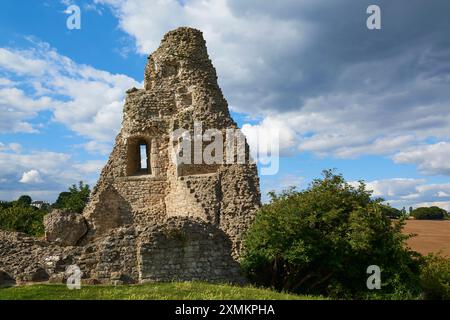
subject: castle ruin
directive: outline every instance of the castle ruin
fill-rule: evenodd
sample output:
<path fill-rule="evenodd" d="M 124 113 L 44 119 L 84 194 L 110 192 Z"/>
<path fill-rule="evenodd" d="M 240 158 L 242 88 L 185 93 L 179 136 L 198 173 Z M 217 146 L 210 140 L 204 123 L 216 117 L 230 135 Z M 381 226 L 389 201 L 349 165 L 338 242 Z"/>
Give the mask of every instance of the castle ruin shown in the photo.
<path fill-rule="evenodd" d="M 39 240 L 16 233 L 0 231 L 0 276 L 15 282 L 42 281 L 64 281 L 65 269 L 70 265 L 78 265 L 87 283 L 131 283 L 151 281 L 196 280 L 235 282 L 241 280 L 238 263 L 243 237 L 260 205 L 259 183 L 256 166 L 251 160 L 247 142 L 228 133 L 240 131 L 228 112 L 228 105 L 218 85 L 216 72 L 208 55 L 206 45 L 201 32 L 191 28 L 179 28 L 165 35 L 159 48 L 149 56 L 145 71 L 144 89 L 128 89 L 124 107 L 122 127 L 116 138 L 114 147 L 82 216 L 72 213 L 56 211 L 45 217 L 46 240 Z M 201 148 L 182 149 L 183 156 L 190 154 L 190 161 L 181 162 L 177 160 L 184 140 L 192 141 Z M 223 146 L 227 146 L 227 151 L 208 148 L 209 142 L 219 139 Z M 207 150 L 214 161 L 204 162 L 202 156 Z M 189 134 L 190 138 L 184 136 L 174 137 L 174 133 L 181 130 Z M 197 140 L 199 136 L 210 137 L 209 141 Z"/>

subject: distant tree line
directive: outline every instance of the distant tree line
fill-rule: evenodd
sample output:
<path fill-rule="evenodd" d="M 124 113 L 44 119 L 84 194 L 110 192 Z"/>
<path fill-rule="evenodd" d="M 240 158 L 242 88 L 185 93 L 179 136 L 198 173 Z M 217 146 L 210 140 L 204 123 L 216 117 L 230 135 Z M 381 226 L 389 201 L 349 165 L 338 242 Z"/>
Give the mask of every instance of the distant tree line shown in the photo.
<path fill-rule="evenodd" d="M 419 220 L 441 220 L 450 218 L 449 213 L 445 210 L 436 206 L 426 207 L 419 207 L 414 209 L 410 206 L 408 214 L 404 206 L 401 210 L 390 206 L 389 204 L 386 205 L 381 205 L 381 209 L 385 215 L 392 219 L 397 219 L 410 217 Z"/>
<path fill-rule="evenodd" d="M 33 199 L 28 195 L 22 195 L 17 200 L 11 201 L 0 201 L 0 229 L 22 232 L 35 236 L 42 236 L 44 232 L 43 217 L 53 209 L 63 209 L 74 212 L 81 213 L 88 201 L 91 192 L 89 186 L 80 181 L 78 185 L 73 185 L 66 191 L 60 193 L 55 203 L 51 204 L 43 204 L 40 207 L 33 205 Z"/>

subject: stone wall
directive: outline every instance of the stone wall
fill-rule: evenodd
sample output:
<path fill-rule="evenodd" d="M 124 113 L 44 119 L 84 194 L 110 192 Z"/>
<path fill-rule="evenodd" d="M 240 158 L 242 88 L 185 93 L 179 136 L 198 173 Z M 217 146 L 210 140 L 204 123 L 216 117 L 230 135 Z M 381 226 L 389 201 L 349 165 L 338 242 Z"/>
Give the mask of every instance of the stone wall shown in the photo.
<path fill-rule="evenodd" d="M 63 247 L 25 235 L 26 234 L 4 231 L 0 231 L 0 273 L 6 274 L 12 281 L 8 284 L 19 284 L 27 282 L 36 282 L 49 281 L 54 274 L 60 272 L 64 272 L 66 262 L 72 263 L 68 257 L 70 253 L 70 249 Z"/>
<path fill-rule="evenodd" d="M 211 224 L 206 223 L 201 219 L 182 217 L 174 217 L 146 228 L 122 227 L 114 229 L 110 234 L 100 237 L 83 246 L 62 247 L 18 233 L 0 231 L 0 276 L 4 279 L 0 286 L 7 284 L 11 285 L 32 282 L 47 282 L 64 283 L 70 275 L 66 271 L 70 265 L 77 265 L 81 270 L 83 283 L 90 284 L 111 283 L 116 284 L 161 281 L 175 281 L 202 280 L 214 282 L 226 282 L 241 283 L 245 281 L 240 272 L 238 264 L 231 255 L 231 242 L 223 231 Z"/>
<path fill-rule="evenodd" d="M 218 228 L 201 220 L 202 219 L 180 218 L 170 219 L 164 224 L 150 227 L 142 233 L 138 247 L 139 275 L 140 282 L 155 281 L 185 281 L 200 280 L 216 282 L 240 282 L 244 281 L 240 273 L 239 264 L 231 257 L 231 242 L 225 234 Z"/>

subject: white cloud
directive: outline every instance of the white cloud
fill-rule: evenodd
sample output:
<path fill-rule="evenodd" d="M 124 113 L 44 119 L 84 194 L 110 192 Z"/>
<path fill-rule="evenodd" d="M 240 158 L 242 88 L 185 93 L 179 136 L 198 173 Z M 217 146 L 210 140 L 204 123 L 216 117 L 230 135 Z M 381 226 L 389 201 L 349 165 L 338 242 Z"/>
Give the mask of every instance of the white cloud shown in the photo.
<path fill-rule="evenodd" d="M 15 82 L 9 79 L 0 77 L 0 87 L 10 87 L 15 85 Z"/>
<path fill-rule="evenodd" d="M 22 177 L 19 181 L 19 182 L 27 184 L 31 184 L 42 183 L 43 181 L 40 175 L 39 171 L 33 169 L 33 170 L 28 171 L 23 173 Z"/>
<path fill-rule="evenodd" d="M 14 151 L 12 152 L 20 153 L 22 150 L 22 145 L 18 143 L 10 143 L 8 146 L 10 150 Z"/>
<path fill-rule="evenodd" d="M 25 92 L 23 88 L 11 87 L 0 88 L 0 109 L 4 115 L 0 120 L 0 132 L 37 132 L 36 126 L 27 121 L 37 116 L 38 112 L 45 110 L 53 111 L 53 120 L 61 123 L 80 135 L 92 139 L 92 144 L 100 144 L 106 141 L 112 141 L 120 127 L 121 115 L 125 92 L 128 88 L 141 85 L 130 77 L 119 74 L 113 74 L 85 65 L 77 64 L 69 58 L 61 55 L 47 44 L 29 39 L 31 46 L 28 50 L 20 50 L 8 48 L 0 48 L 0 57 L 6 58 L 0 62 L 0 69 L 12 77 L 21 77 L 21 84 L 34 88 L 34 92 Z"/>
<path fill-rule="evenodd" d="M 373 196 L 380 197 L 397 197 L 410 195 L 415 192 L 418 185 L 427 181 L 423 179 L 397 178 L 392 178 L 394 179 L 376 180 L 367 183 L 367 187 L 369 190 L 373 190 Z"/>
<path fill-rule="evenodd" d="M 242 131 L 246 137 L 250 147 L 254 159 L 261 158 L 271 155 L 274 151 L 273 147 L 270 142 L 275 142 L 279 152 L 280 156 L 292 155 L 295 150 L 296 140 L 296 132 L 291 128 L 287 127 L 284 123 L 279 120 L 268 117 L 266 118 L 258 124 L 254 125 L 250 124 L 244 124 L 242 127 Z"/>
<path fill-rule="evenodd" d="M 48 65 L 42 60 L 34 58 L 32 52 L 28 51 L 23 51 L 13 52 L 4 48 L 0 48 L 0 67 L 21 75 L 42 75 Z"/>
<path fill-rule="evenodd" d="M 429 184 L 425 179 L 397 178 L 393 178 L 391 179 L 387 179 L 370 181 L 366 183 L 368 190 L 373 190 L 373 196 L 384 198 L 387 202 L 396 207 L 415 207 L 436 205 L 444 209 L 449 210 L 450 200 L 450 183 Z"/>
<path fill-rule="evenodd" d="M 0 152 L 3 151 L 12 151 L 16 153 L 20 153 L 22 149 L 22 145 L 18 143 L 14 142 L 7 145 L 4 145 L 6 144 L 0 142 Z"/>
<path fill-rule="evenodd" d="M 31 151 L 27 153 L 14 153 L 9 149 L 2 149 L 0 143 L 0 179 L 3 183 L 0 186 L 0 200 L 11 200 L 15 199 L 22 194 L 36 195 L 36 200 L 41 200 L 54 201 L 59 193 L 66 190 L 71 185 L 81 181 L 92 185 L 96 182 L 102 166 L 105 162 L 100 160 L 74 161 L 69 154 L 45 151 Z"/>
<path fill-rule="evenodd" d="M 9 153 L 5 152 L 0 153 L 0 168 L 1 176 L 16 175 L 20 172 L 21 173 L 37 168 L 40 173 L 56 177 L 63 173 L 63 169 L 64 165 L 67 165 L 70 159 L 70 155 L 62 153 L 39 151 L 24 154 Z"/>
<path fill-rule="evenodd" d="M 33 133 L 38 131 L 29 122 L 24 121 L 33 118 L 41 111 L 51 107 L 52 101 L 49 97 L 44 97 L 34 98 L 26 95 L 23 90 L 16 88 L 0 88 L 0 110 L 2 117 L 0 120 L 0 132 L 14 132 L 12 133 L 22 132 Z"/>
<path fill-rule="evenodd" d="M 93 174 L 91 173 L 97 174 L 99 173 L 106 163 L 106 161 L 102 160 L 88 160 L 83 163 L 79 164 L 76 164 L 73 166 L 77 169 L 82 173 L 87 174 Z"/>
<path fill-rule="evenodd" d="M 396 154 L 393 159 L 397 163 L 406 164 L 404 163 L 416 164 L 421 173 L 429 175 L 438 174 L 443 174 L 450 175 L 450 142 L 439 142 L 439 143 L 414 147 Z"/>
<path fill-rule="evenodd" d="M 112 144 L 110 143 L 114 140 L 111 139 L 111 142 L 106 142 L 101 142 L 94 140 L 92 140 L 82 145 L 83 148 L 87 151 L 91 153 L 97 153 L 103 155 L 108 155 L 112 150 Z"/>

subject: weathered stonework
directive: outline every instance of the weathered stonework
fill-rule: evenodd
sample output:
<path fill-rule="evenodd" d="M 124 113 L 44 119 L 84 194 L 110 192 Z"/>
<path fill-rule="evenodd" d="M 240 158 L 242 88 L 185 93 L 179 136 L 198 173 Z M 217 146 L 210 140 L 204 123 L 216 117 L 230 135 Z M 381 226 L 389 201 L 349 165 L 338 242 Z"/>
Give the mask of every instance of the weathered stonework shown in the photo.
<path fill-rule="evenodd" d="M 57 242 L 63 246 L 71 246 L 76 245 L 81 238 L 85 235 L 88 229 L 85 220 L 82 215 L 75 213 L 56 209 L 44 217 L 45 235 L 46 240 Z"/>
<path fill-rule="evenodd" d="M 242 239 L 260 205 L 259 183 L 256 166 L 249 161 L 248 146 L 244 140 L 245 163 L 181 164 L 172 161 L 171 150 L 178 143 L 171 140 L 172 131 L 182 128 L 195 133 L 194 123 L 202 122 L 202 134 L 208 129 L 217 129 L 223 134 L 224 144 L 231 143 L 226 136 L 227 129 L 239 130 L 230 116 L 227 103 L 218 85 L 216 72 L 208 56 L 206 46 L 201 31 L 189 28 L 180 28 L 166 34 L 157 50 L 149 56 L 145 72 L 144 90 L 133 88 L 127 91 L 121 131 L 117 136 L 113 150 L 92 193 L 90 201 L 83 213 L 83 221 L 87 226 L 87 232 L 67 237 L 60 235 L 61 230 L 48 230 L 48 234 L 66 240 L 64 244 L 73 247 L 62 247 L 56 243 L 41 241 L 8 233 L 0 233 L 0 237 L 9 239 L 0 246 L 0 271 L 18 281 L 26 281 L 28 274 L 20 266 L 28 265 L 35 278 L 62 281 L 65 277 L 62 268 L 75 263 L 82 269 L 84 281 L 110 283 L 180 280 L 241 281 L 237 262 L 242 246 Z M 54 216 L 47 225 L 53 226 L 66 221 Z M 141 148 L 145 148 L 145 158 L 141 158 Z M 13 258 L 12 253 L 17 253 L 18 258 Z"/>

